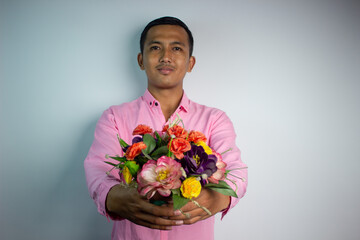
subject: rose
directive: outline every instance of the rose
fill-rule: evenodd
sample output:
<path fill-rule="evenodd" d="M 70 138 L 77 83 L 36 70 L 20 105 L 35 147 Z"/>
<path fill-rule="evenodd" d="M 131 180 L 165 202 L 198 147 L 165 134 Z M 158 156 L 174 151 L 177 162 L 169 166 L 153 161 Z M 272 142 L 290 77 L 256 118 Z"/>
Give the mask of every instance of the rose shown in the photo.
<path fill-rule="evenodd" d="M 127 149 L 125 154 L 126 158 L 126 159 L 130 160 L 134 160 L 134 158 L 140 154 L 143 149 L 146 149 L 146 144 L 142 142 L 137 142 L 132 145 Z"/>
<path fill-rule="evenodd" d="M 188 134 L 186 130 L 180 126 L 176 125 L 173 126 L 169 128 L 167 128 L 167 132 L 169 136 L 175 136 L 177 138 L 184 138 L 184 139 L 186 138 Z"/>
<path fill-rule="evenodd" d="M 182 138 L 174 138 L 169 142 L 168 146 L 170 150 L 175 156 L 176 158 L 181 159 L 185 156 L 184 155 L 183 153 L 188 151 L 191 150 L 191 146 L 189 142 L 186 140 Z"/>
<path fill-rule="evenodd" d="M 132 134 L 135 135 L 140 135 L 151 134 L 153 131 L 150 127 L 146 125 L 141 124 L 139 125 L 134 129 Z"/>
<path fill-rule="evenodd" d="M 176 189 L 181 186 L 181 182 L 180 178 L 182 175 L 181 166 L 182 165 L 175 160 L 171 158 L 166 156 L 161 156 L 157 161 L 151 160 L 144 164 L 142 170 L 137 176 L 138 188 L 140 195 L 145 196 L 149 199 L 157 192 L 161 195 L 166 197 L 171 194 L 171 189 Z"/>
<path fill-rule="evenodd" d="M 190 131 L 189 135 L 187 140 L 191 142 L 198 143 L 200 141 L 206 142 L 207 139 L 204 134 L 198 131 Z"/>
<path fill-rule="evenodd" d="M 225 173 L 227 164 L 226 163 L 222 161 L 222 157 L 221 154 L 218 153 L 213 150 L 213 154 L 217 157 L 216 168 L 217 166 L 217 171 L 210 177 L 208 179 L 209 182 L 218 184 L 219 182 L 219 180 L 224 180 L 225 178 Z"/>
<path fill-rule="evenodd" d="M 183 197 L 190 199 L 195 198 L 200 194 L 201 190 L 201 184 L 197 178 L 195 177 L 190 177 L 186 179 L 185 179 L 182 184 L 180 188 L 181 192 Z"/>

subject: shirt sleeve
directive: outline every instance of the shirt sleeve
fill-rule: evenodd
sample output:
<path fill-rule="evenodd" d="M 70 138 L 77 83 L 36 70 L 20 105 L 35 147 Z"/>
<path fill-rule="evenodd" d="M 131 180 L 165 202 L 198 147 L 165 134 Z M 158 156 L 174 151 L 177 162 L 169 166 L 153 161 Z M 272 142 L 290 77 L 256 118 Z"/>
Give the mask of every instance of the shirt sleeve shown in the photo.
<path fill-rule="evenodd" d="M 113 168 L 111 165 L 104 162 L 107 161 L 116 163 L 115 160 L 104 158 L 107 154 L 111 156 L 122 154 L 122 150 L 117 138 L 118 130 L 117 124 L 112 109 L 110 108 L 104 112 L 97 123 L 94 136 L 94 140 L 87 156 L 84 162 L 84 164 L 86 179 L 89 192 L 97 207 L 99 213 L 114 220 L 120 220 L 107 213 L 105 204 L 107 195 L 111 188 L 120 182 L 120 178 L 117 170 L 111 171 L 109 175 L 105 173 Z"/>
<path fill-rule="evenodd" d="M 222 213 L 222 219 L 228 211 L 235 206 L 244 195 L 246 191 L 247 185 L 247 168 L 246 164 L 242 162 L 239 148 L 236 145 L 236 136 L 234 128 L 232 122 L 224 112 L 220 112 L 222 113 L 218 114 L 211 128 L 209 143 L 210 146 L 219 153 L 222 153 L 230 149 L 232 149 L 222 155 L 223 160 L 227 165 L 226 169 L 232 171 L 227 176 L 226 182 L 236 191 L 238 198 L 231 197 L 229 206 Z"/>

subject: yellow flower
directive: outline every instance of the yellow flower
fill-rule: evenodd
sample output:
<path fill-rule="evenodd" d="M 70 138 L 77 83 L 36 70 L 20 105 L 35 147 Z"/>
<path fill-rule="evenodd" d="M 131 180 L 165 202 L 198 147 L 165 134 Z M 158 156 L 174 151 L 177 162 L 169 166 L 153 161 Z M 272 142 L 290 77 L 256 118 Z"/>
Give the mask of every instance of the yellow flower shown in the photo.
<path fill-rule="evenodd" d="M 128 168 L 128 167 L 125 166 L 123 169 L 122 173 L 125 181 L 128 185 L 132 180 L 132 176 Z"/>
<path fill-rule="evenodd" d="M 198 141 L 200 142 L 196 143 L 197 146 L 202 146 L 205 152 L 205 153 L 209 155 L 213 153 L 211 149 L 207 144 L 206 146 L 206 143 L 202 141 Z"/>
<path fill-rule="evenodd" d="M 182 184 L 180 188 L 181 192 L 183 197 L 190 199 L 195 198 L 200 194 L 201 190 L 201 185 L 199 181 L 196 177 L 190 177 L 186 179 L 185 179 Z"/>

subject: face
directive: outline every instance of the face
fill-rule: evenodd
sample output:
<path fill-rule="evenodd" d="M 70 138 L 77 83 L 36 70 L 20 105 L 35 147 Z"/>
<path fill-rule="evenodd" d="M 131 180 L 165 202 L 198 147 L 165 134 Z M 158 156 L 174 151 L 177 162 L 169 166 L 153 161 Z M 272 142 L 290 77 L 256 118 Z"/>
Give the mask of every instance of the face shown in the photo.
<path fill-rule="evenodd" d="M 193 56 L 189 57 L 189 45 L 187 32 L 182 27 L 174 25 L 158 25 L 149 29 L 145 40 L 143 54 L 139 53 L 138 58 L 138 62 L 141 69 L 145 70 L 148 80 L 148 86 L 149 90 L 153 90 L 179 88 L 182 90 L 183 79 L 186 73 L 191 71 L 195 63 L 195 59 Z"/>

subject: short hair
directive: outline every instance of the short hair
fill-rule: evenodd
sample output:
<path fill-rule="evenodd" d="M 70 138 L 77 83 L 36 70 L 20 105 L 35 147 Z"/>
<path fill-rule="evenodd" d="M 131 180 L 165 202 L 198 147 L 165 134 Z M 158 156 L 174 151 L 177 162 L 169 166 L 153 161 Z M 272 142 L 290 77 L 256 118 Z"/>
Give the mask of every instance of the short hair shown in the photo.
<path fill-rule="evenodd" d="M 193 46 L 194 42 L 192 34 L 186 24 L 179 19 L 174 17 L 169 16 L 165 16 L 154 20 L 148 23 L 142 32 L 140 39 L 140 48 L 142 55 L 143 53 L 145 41 L 147 34 L 150 29 L 151 28 L 158 25 L 176 25 L 181 27 L 186 31 L 188 35 L 189 47 L 190 56 L 192 56 L 193 50 Z"/>

